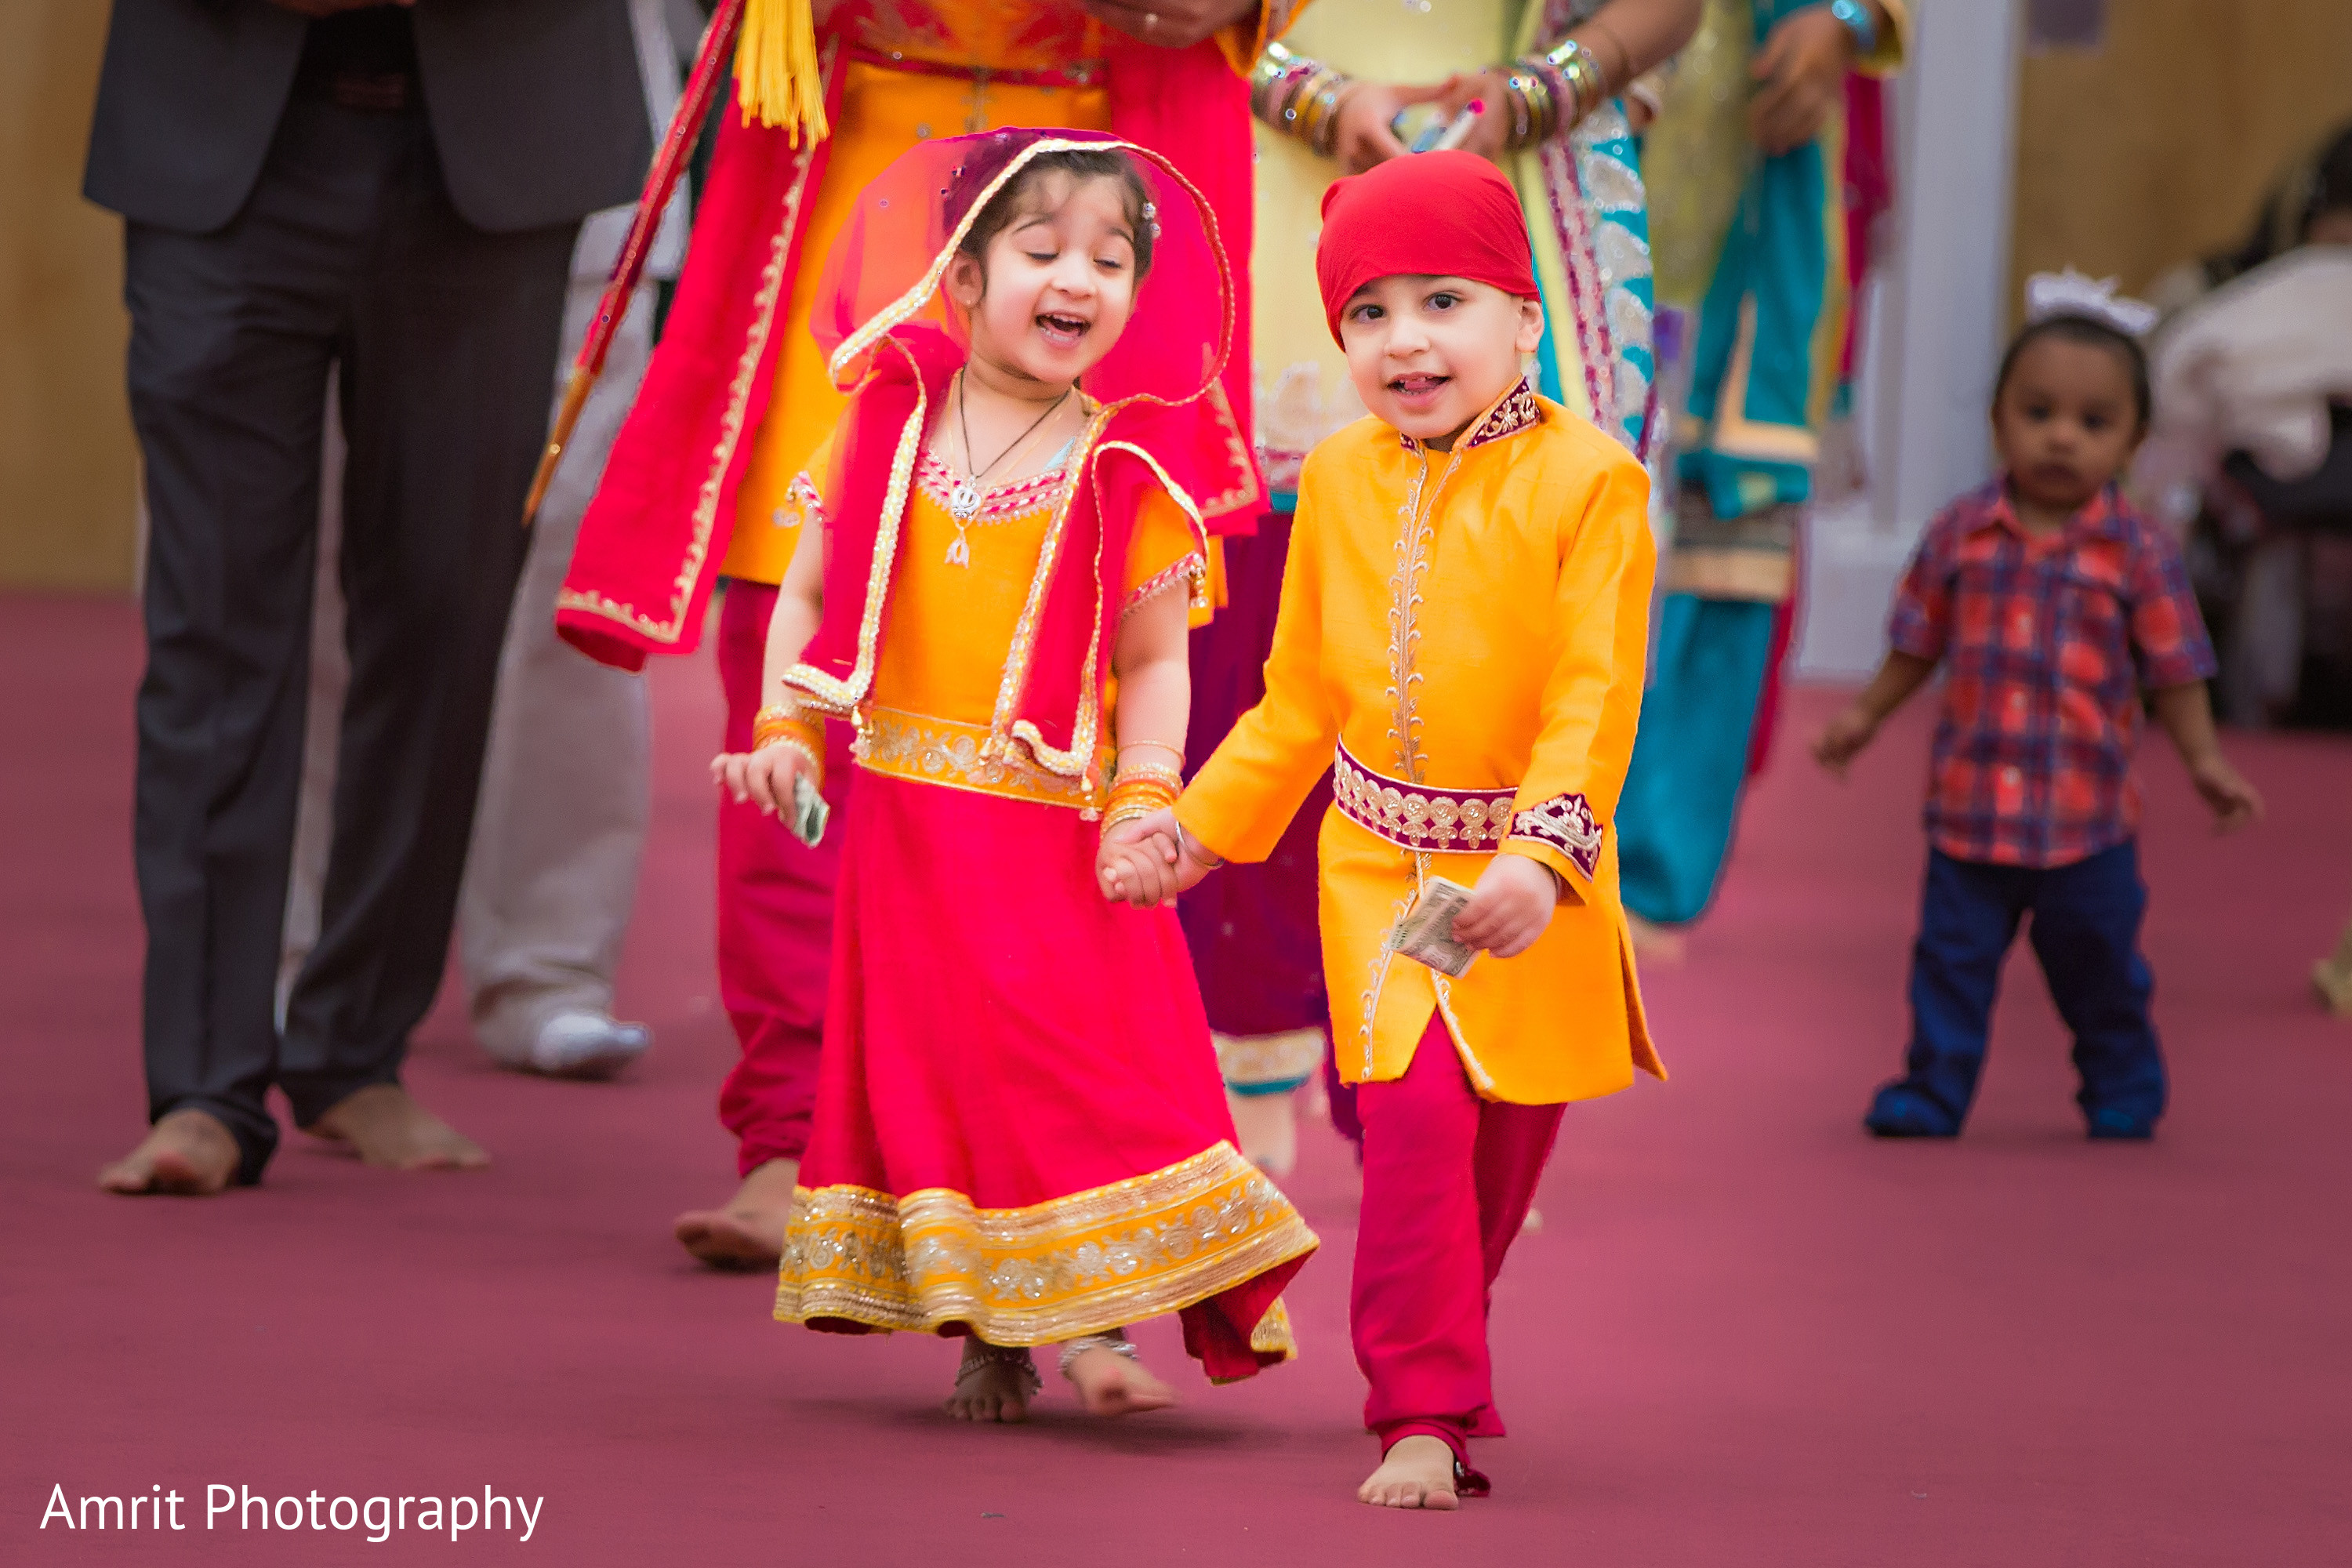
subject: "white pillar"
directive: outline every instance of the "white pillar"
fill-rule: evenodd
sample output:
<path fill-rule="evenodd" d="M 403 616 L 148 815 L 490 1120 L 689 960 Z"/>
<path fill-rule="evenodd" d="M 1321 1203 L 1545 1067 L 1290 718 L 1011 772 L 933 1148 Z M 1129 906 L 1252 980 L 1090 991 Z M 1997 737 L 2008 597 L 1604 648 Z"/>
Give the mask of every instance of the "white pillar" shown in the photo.
<path fill-rule="evenodd" d="M 2016 0 L 1915 0 L 1914 57 L 1894 86 L 1896 203 L 1890 251 L 1882 269 L 1859 397 L 1868 403 L 1870 504 L 1817 516 L 1808 536 L 1806 619 L 1798 658 L 1800 673 L 1828 677 L 1864 673 L 1883 651 L 1883 626 L 1893 585 L 1924 524 L 1948 501 L 1992 472 L 1987 412 L 2008 313 L 2020 7 Z"/>
<path fill-rule="evenodd" d="M 1874 520 L 1910 541 L 1944 503 L 1992 472 L 1987 412 L 2006 322 L 2013 186 L 2019 8 L 2013 0 L 1930 0 L 1920 6 L 1917 65 L 1899 93 L 1898 232 L 1895 263 L 1889 278 L 1892 332 L 1874 457 Z"/>

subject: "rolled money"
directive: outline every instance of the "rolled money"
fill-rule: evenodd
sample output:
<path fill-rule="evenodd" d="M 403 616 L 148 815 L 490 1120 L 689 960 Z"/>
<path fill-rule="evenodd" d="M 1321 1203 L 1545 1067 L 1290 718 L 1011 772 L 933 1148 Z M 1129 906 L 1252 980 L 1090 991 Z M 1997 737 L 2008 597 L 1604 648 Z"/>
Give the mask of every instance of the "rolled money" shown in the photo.
<path fill-rule="evenodd" d="M 1472 899 L 1472 889 L 1444 878 L 1432 877 L 1425 880 L 1421 895 L 1394 927 L 1384 943 L 1390 950 L 1454 978 L 1462 977 L 1476 958 L 1476 951 L 1454 940 L 1452 933 L 1454 919 Z"/>
<path fill-rule="evenodd" d="M 803 844 L 813 847 L 822 839 L 829 816 L 829 806 L 805 773 L 795 773 L 793 792 L 792 832 Z"/>

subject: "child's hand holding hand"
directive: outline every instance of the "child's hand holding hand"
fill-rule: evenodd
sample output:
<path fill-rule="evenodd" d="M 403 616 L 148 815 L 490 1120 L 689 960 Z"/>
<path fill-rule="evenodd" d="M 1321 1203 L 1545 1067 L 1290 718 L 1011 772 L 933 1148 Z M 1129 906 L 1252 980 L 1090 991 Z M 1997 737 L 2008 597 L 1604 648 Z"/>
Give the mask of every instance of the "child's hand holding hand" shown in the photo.
<path fill-rule="evenodd" d="M 1556 874 L 1540 862 L 1520 854 L 1496 854 L 1475 883 L 1472 897 L 1454 920 L 1453 937 L 1466 946 L 1491 952 L 1497 959 L 1514 957 L 1534 944 L 1550 924 L 1561 889 Z"/>
<path fill-rule="evenodd" d="M 1135 908 L 1150 908 L 1171 901 L 1178 890 L 1179 853 L 1171 834 L 1148 830 L 1149 818 L 1123 824 L 1103 836 L 1097 857 L 1097 878 L 1106 898 L 1114 902 L 1123 901 Z"/>
<path fill-rule="evenodd" d="M 791 809 L 796 778 L 807 766 L 806 759 L 797 747 L 782 742 L 774 742 L 750 753 L 722 753 L 712 761 L 711 771 L 714 783 L 729 792 L 736 804 L 756 803 L 763 815 L 777 816 Z"/>
<path fill-rule="evenodd" d="M 1161 809 L 1106 832 L 1097 870 L 1108 898 L 1144 907 L 1164 902 L 1192 888 L 1223 862 L 1207 857 L 1198 845 L 1181 834 L 1173 809 Z M 1164 890 L 1152 897 L 1137 897 L 1135 891 L 1147 871 Z M 1114 858 L 1114 851 L 1134 851 L 1139 848 L 1150 856 L 1151 863 L 1139 866 L 1127 858 Z"/>
<path fill-rule="evenodd" d="M 2265 809 L 2260 795 L 2217 750 L 2189 761 L 2190 778 L 2196 789 L 2215 815 L 2217 832 L 2230 834 L 2261 820 Z"/>
<path fill-rule="evenodd" d="M 1874 738 L 1880 721 L 1857 703 L 1837 713 L 1816 738 L 1811 748 L 1816 761 L 1825 769 L 1843 780 L 1849 762 Z"/>

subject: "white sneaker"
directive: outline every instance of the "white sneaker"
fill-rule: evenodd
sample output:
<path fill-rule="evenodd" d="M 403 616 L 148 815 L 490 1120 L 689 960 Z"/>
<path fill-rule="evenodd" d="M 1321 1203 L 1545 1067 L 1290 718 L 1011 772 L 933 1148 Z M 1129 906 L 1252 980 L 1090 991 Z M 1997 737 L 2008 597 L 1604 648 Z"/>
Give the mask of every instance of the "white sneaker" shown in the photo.
<path fill-rule="evenodd" d="M 653 1042 L 652 1031 L 643 1024 L 617 1021 L 601 1013 L 584 1010 L 568 1010 L 551 1016 L 541 1026 L 525 1065 L 526 1070 L 555 1078 L 596 1080 L 610 1079 L 647 1051 Z"/>

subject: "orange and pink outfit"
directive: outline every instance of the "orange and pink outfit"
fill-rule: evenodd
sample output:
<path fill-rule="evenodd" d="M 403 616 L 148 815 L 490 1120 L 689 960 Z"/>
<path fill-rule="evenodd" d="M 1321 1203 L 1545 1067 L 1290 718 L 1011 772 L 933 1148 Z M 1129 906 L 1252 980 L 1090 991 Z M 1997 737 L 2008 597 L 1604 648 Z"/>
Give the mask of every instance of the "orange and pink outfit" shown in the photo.
<path fill-rule="evenodd" d="M 1174 1310 L 1190 1352 L 1218 1380 L 1246 1376 L 1293 1353 L 1278 1292 L 1318 1242 L 1290 1205 L 1237 1151 L 1190 960 L 1173 911 L 1108 905 L 1094 883 L 1099 820 L 1116 756 L 1111 656 L 1126 613 L 1165 593 L 1207 610 L 1208 540 L 1194 497 L 1233 483 L 1248 463 L 1204 401 L 1230 341 L 1232 289 L 1211 217 L 1171 167 L 1126 142 L 1076 132 L 1006 132 L 940 142 L 906 154 L 859 196 L 813 321 L 837 384 L 854 389 L 834 435 L 786 492 L 799 526 L 824 529 L 824 614 L 815 637 L 782 679 L 788 700 L 854 724 L 858 780 L 840 823 L 842 868 L 814 1122 L 783 1250 L 776 1316 L 824 1330 L 963 1332 L 1007 1348 L 1072 1340 Z M 1129 331 L 1084 379 L 1089 421 L 1047 473 L 987 491 L 961 522 L 949 509 L 953 474 L 924 445 L 967 350 L 938 284 L 972 215 L 1043 153 L 1121 147 L 1145 174 L 1157 239 Z"/>
<path fill-rule="evenodd" d="M 1654 559 L 1644 471 L 1621 444 L 1518 381 L 1440 452 L 1370 416 L 1327 438 L 1305 460 L 1264 696 L 1196 774 L 1176 808 L 1184 830 L 1215 855 L 1246 863 L 1265 858 L 1327 769 L 1334 786 L 1319 833 L 1320 923 L 1339 1071 L 1360 1089 L 1365 1179 L 1350 1315 L 1357 1355 L 1370 1385 L 1365 1421 L 1388 1447 L 1407 1435 L 1436 1435 L 1454 1448 L 1463 1487 L 1481 1489 L 1464 1440 L 1499 1434 L 1485 1331 L 1486 1295 L 1524 1217 L 1567 1102 L 1628 1088 L 1637 1068 L 1664 1076 L 1649 1037 L 1620 899 L 1613 818 L 1640 713 Z M 1324 208 L 1322 268 L 1330 319 L 1363 282 L 1391 274 L 1460 276 L 1533 296 L 1526 226 L 1507 182 L 1469 153 L 1425 153 L 1335 184 Z M 1496 854 L 1529 857 L 1557 874 L 1560 901 L 1544 935 L 1516 958 L 1481 957 L 1457 980 L 1390 952 L 1385 937 L 1432 876 L 1471 886 Z"/>

